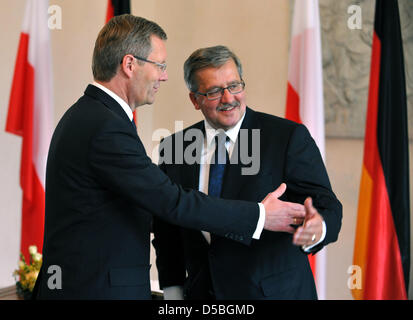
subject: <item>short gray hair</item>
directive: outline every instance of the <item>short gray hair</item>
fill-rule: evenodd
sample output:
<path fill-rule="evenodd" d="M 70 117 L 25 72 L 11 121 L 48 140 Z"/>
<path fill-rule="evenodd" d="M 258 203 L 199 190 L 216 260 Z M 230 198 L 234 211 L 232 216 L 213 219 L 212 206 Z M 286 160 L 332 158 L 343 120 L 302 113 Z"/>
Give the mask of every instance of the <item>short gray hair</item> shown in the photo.
<path fill-rule="evenodd" d="M 240 61 L 238 57 L 230 50 L 225 46 L 219 45 L 214 47 L 201 48 L 193 52 L 185 62 L 184 65 L 184 76 L 185 82 L 188 88 L 192 92 L 196 92 L 199 86 L 196 77 L 196 72 L 201 69 L 209 67 L 217 68 L 223 65 L 232 58 L 236 65 L 240 77 L 242 80 L 242 66 Z"/>
<path fill-rule="evenodd" d="M 147 58 L 152 50 L 151 41 L 151 35 L 156 36 L 163 40 L 167 40 L 167 36 L 163 29 L 156 23 L 145 19 L 141 17 L 134 16 L 129 14 L 114 16 L 101 30 L 96 40 L 93 54 L 92 67 L 93 75 L 95 80 L 108 81 L 114 77 L 117 71 L 121 61 L 126 54 L 132 54 L 143 58 Z"/>

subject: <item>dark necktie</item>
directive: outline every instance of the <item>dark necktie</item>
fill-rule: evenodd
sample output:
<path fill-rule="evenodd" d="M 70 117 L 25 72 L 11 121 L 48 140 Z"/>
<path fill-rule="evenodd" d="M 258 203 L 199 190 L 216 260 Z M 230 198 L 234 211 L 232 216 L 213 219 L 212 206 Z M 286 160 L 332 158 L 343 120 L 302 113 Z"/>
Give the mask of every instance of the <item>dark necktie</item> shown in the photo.
<path fill-rule="evenodd" d="M 229 163 L 229 157 L 227 151 L 225 147 L 225 143 L 229 138 L 224 132 L 220 132 L 215 138 L 215 151 L 211 161 L 209 175 L 208 195 L 217 197 L 221 197 L 223 180 L 226 166 L 227 163 Z M 211 234 L 211 244 L 218 240 L 220 237 L 212 233 Z"/>
<path fill-rule="evenodd" d="M 209 176 L 208 195 L 218 197 L 222 196 L 221 195 L 223 179 L 225 171 L 226 163 L 228 163 L 229 159 L 227 151 L 225 147 L 225 143 L 228 138 L 223 131 L 215 137 L 215 150 L 210 166 Z"/>

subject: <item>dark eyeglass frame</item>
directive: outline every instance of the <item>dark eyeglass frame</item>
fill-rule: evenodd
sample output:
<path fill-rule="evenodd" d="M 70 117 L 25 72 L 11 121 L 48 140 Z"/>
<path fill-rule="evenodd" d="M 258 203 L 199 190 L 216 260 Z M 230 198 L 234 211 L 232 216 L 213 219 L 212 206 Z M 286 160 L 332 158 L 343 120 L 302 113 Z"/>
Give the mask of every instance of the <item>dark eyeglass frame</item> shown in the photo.
<path fill-rule="evenodd" d="M 225 89 L 227 89 L 232 95 L 237 94 L 241 92 L 245 89 L 245 83 L 241 78 L 241 80 L 240 82 L 235 84 L 235 83 L 228 86 L 224 88 L 217 88 L 211 91 L 205 93 L 197 92 L 199 91 L 194 91 L 193 93 L 204 96 L 209 100 L 211 101 L 216 100 L 222 98 Z M 231 87 L 233 87 L 236 85 L 241 85 L 241 90 L 234 92 L 231 91 Z M 220 96 L 211 98 L 210 95 L 213 94 L 218 94 L 216 93 L 220 93 Z"/>
<path fill-rule="evenodd" d="M 161 72 L 165 72 L 166 68 L 167 68 L 167 64 L 165 63 L 161 63 L 150 60 L 148 60 L 148 59 L 133 55 L 133 57 L 139 60 L 150 63 L 155 65 L 159 68 Z M 122 64 L 123 59 L 120 63 Z"/>

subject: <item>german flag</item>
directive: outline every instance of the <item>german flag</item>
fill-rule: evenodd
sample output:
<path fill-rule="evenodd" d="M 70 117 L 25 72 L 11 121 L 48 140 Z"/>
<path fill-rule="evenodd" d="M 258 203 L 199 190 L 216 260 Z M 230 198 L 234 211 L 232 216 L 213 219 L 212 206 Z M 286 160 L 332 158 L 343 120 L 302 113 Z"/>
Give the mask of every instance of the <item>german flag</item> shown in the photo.
<path fill-rule="evenodd" d="M 108 0 L 107 12 L 106 17 L 106 22 L 107 22 L 113 17 L 117 15 L 125 14 L 129 14 L 130 12 L 130 0 Z"/>
<path fill-rule="evenodd" d="M 410 262 L 409 172 L 406 87 L 399 13 L 397 0 L 377 0 L 376 3 L 369 90 L 363 164 L 360 188 L 357 224 L 353 264 L 361 268 L 361 286 L 355 288 L 351 291 L 355 299 L 407 299 Z"/>

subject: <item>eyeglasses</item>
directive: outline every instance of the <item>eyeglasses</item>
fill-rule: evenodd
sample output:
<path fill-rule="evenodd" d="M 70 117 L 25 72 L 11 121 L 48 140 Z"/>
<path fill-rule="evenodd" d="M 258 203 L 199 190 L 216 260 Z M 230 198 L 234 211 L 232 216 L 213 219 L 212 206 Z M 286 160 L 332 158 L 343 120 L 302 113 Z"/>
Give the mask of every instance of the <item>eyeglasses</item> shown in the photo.
<path fill-rule="evenodd" d="M 137 60 L 140 60 L 146 62 L 151 63 L 155 65 L 159 68 L 161 72 L 164 72 L 166 70 L 167 66 L 167 64 L 165 63 L 160 63 L 143 58 L 142 57 L 134 56 Z M 123 58 L 120 63 L 121 65 L 123 61 Z"/>
<path fill-rule="evenodd" d="M 224 92 L 225 88 L 226 89 L 232 94 L 237 94 L 243 91 L 245 87 L 245 85 L 244 81 L 242 81 L 238 83 L 234 83 L 227 87 L 223 88 L 217 88 L 205 93 L 198 92 L 194 92 L 194 93 L 205 96 L 208 100 L 215 100 L 219 99 L 223 96 Z"/>
<path fill-rule="evenodd" d="M 164 72 L 166 70 L 167 66 L 167 64 L 165 63 L 160 63 L 143 58 L 142 57 L 134 56 L 136 59 L 146 62 L 151 63 L 157 66 L 162 71 L 160 72 Z"/>
<path fill-rule="evenodd" d="M 146 62 L 151 63 L 155 65 L 159 68 L 161 72 L 164 72 L 166 70 L 167 66 L 167 64 L 165 63 L 160 63 L 143 58 L 142 57 L 134 56 L 136 59 Z"/>

